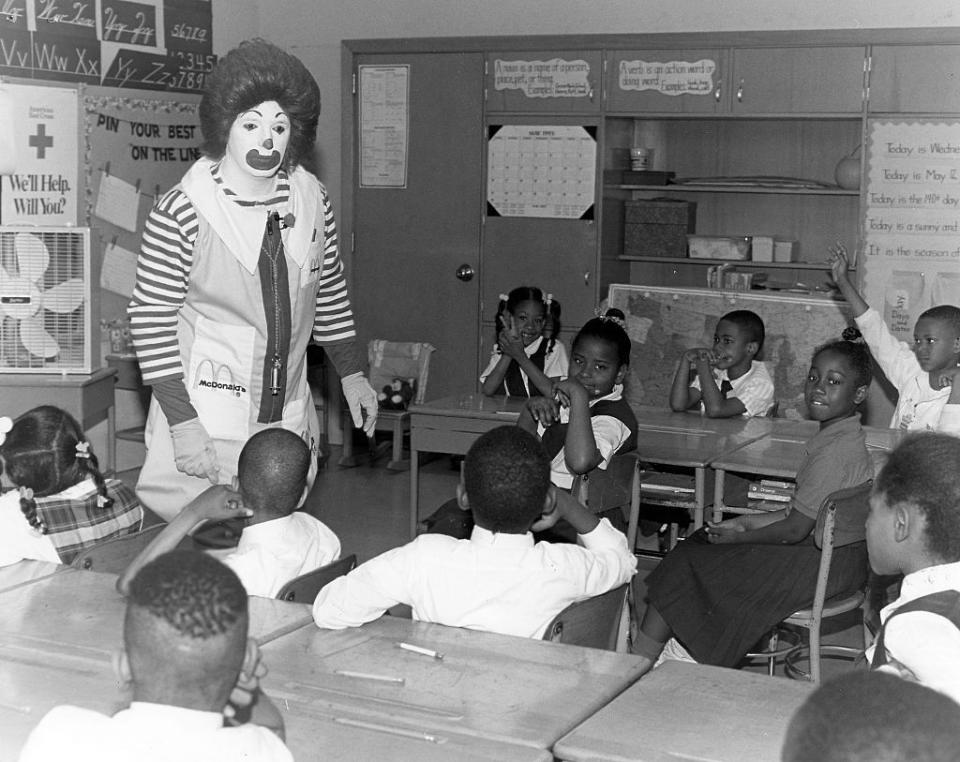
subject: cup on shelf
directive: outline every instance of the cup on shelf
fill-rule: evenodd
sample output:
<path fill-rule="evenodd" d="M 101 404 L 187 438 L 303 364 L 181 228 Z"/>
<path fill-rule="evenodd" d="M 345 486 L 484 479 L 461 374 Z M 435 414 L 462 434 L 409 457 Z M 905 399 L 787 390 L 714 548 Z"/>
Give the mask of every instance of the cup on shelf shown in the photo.
<path fill-rule="evenodd" d="M 653 162 L 654 149 L 647 147 L 630 148 L 631 168 L 634 171 L 641 171 L 652 170 Z"/>

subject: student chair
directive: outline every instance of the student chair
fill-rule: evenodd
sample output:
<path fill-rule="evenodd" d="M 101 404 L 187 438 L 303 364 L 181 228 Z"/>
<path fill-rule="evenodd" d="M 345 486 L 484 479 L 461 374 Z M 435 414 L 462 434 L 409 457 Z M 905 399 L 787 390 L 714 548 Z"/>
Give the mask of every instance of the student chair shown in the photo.
<path fill-rule="evenodd" d="M 288 582 L 277 592 L 276 599 L 294 602 L 312 603 L 321 589 L 335 579 L 346 574 L 357 566 L 357 559 L 355 554 L 351 554 L 336 561 L 299 576 Z"/>
<path fill-rule="evenodd" d="M 627 541 L 632 551 L 635 547 L 639 520 L 641 485 L 641 460 L 636 451 L 613 455 L 606 469 L 597 468 L 587 474 L 576 476 L 570 493 L 596 515 L 617 508 L 624 510 L 627 526 Z"/>
<path fill-rule="evenodd" d="M 409 404 L 421 404 L 425 399 L 431 354 L 435 349 L 431 344 L 424 342 L 396 342 L 379 339 L 373 339 L 368 344 L 369 378 L 371 386 L 378 392 L 397 378 L 411 381 L 415 393 Z M 403 440 L 410 427 L 410 415 L 407 409 L 385 409 L 381 407 L 378 413 L 375 431 L 392 431 L 392 456 L 386 467 L 392 471 L 403 471 L 409 469 L 409 460 L 403 460 Z M 360 463 L 353 451 L 353 420 L 345 404 L 342 413 L 343 431 L 343 451 L 338 464 L 342 467 L 354 467 Z M 379 455 L 371 442 L 370 461 L 375 461 Z"/>
<path fill-rule="evenodd" d="M 622 618 L 628 587 L 626 583 L 605 593 L 569 605 L 555 617 L 545 630 L 543 640 L 614 651 L 617 647 L 620 638 Z"/>
<path fill-rule="evenodd" d="M 807 629 L 809 633 L 809 646 L 792 646 L 784 650 L 772 650 L 747 654 L 748 659 L 767 658 L 771 676 L 773 672 L 773 661 L 781 655 L 784 659 L 785 672 L 791 677 L 809 680 L 818 685 L 821 681 L 821 660 L 824 655 L 850 659 L 858 657 L 864 649 L 821 644 L 821 626 L 823 619 L 837 616 L 861 607 L 865 599 L 864 588 L 846 596 L 826 600 L 826 592 L 834 549 L 862 537 L 862 528 L 868 512 L 872 482 L 868 481 L 859 485 L 837 491 L 827 496 L 819 512 L 814 537 L 821 550 L 821 554 L 812 605 L 797 611 L 784 619 L 783 623 Z M 797 665 L 797 661 L 809 658 L 810 673 L 803 672 Z"/>
<path fill-rule="evenodd" d="M 117 537 L 94 545 L 80 552 L 71 563 L 72 568 L 107 573 L 121 574 L 139 554 L 156 536 L 166 524 L 156 524 L 133 534 Z M 193 541 L 188 537 L 177 547 L 190 547 Z"/>

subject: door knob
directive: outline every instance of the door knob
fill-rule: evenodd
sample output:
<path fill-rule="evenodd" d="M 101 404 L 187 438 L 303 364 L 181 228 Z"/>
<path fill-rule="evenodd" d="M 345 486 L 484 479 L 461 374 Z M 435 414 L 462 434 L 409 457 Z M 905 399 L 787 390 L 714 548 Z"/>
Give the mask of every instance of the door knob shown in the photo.
<path fill-rule="evenodd" d="M 456 277 L 462 281 L 467 282 L 471 280 L 475 274 L 473 268 L 468 264 L 463 264 L 456 270 Z"/>

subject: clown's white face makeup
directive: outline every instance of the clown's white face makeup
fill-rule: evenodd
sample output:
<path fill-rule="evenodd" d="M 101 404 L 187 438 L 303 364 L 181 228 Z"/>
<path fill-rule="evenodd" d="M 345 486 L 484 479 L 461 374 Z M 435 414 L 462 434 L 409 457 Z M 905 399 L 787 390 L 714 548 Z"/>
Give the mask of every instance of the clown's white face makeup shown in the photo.
<path fill-rule="evenodd" d="M 278 170 L 286 151 L 290 135 L 290 119 L 276 101 L 266 101 L 237 116 L 230 130 L 225 155 L 221 165 L 221 171 L 228 186 L 247 185 L 251 178 L 272 179 Z M 241 193 L 243 188 L 233 188 Z"/>

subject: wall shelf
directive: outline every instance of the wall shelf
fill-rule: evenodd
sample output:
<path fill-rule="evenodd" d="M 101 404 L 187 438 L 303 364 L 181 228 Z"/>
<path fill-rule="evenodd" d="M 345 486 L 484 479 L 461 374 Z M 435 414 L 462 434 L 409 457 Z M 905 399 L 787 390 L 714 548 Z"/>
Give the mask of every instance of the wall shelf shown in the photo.
<path fill-rule="evenodd" d="M 689 257 L 628 256 L 622 255 L 618 258 L 625 261 L 646 262 L 661 264 L 673 264 L 709 266 L 726 264 L 730 265 L 764 269 L 821 270 L 825 271 L 829 270 L 829 264 L 825 262 L 766 262 L 747 260 L 714 259 Z"/>
<path fill-rule="evenodd" d="M 772 186 L 709 185 L 682 184 L 652 185 L 606 184 L 606 188 L 628 191 L 646 191 L 692 193 L 720 193 L 798 195 L 845 196 L 859 196 L 860 191 L 837 188 L 783 188 Z"/>

